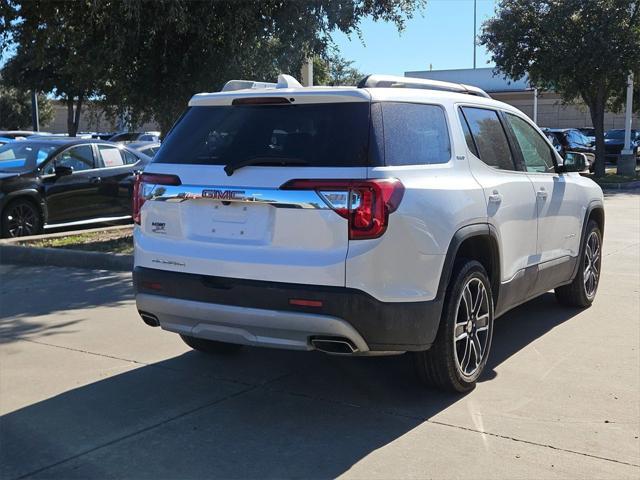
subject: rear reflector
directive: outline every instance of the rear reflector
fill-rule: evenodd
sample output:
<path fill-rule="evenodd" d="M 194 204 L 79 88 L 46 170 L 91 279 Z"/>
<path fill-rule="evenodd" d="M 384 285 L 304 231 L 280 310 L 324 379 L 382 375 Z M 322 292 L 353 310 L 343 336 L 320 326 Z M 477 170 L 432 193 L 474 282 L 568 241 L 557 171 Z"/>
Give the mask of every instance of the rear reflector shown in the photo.
<path fill-rule="evenodd" d="M 306 179 L 292 180 L 279 187 L 285 190 L 315 190 L 325 202 L 329 206 L 337 213 L 349 221 L 349 238 L 352 240 L 377 238 L 384 234 L 388 225 L 388 216 L 396 210 L 401 203 L 404 193 L 404 186 L 399 179 L 389 179 L 351 180 L 335 179 L 320 179 L 314 180 Z"/>
<path fill-rule="evenodd" d="M 311 307 L 322 307 L 324 302 L 316 300 L 298 299 L 290 299 L 289 302 L 290 305 L 300 306 Z"/>
<path fill-rule="evenodd" d="M 144 173 L 136 175 L 133 189 L 132 200 L 132 217 L 135 224 L 140 224 L 140 211 L 145 201 L 143 184 L 164 185 L 177 186 L 181 185 L 181 180 L 177 175 L 165 174 Z"/>
<path fill-rule="evenodd" d="M 162 284 L 157 282 L 152 282 L 145 281 L 141 282 L 141 287 L 148 290 L 163 291 Z"/>

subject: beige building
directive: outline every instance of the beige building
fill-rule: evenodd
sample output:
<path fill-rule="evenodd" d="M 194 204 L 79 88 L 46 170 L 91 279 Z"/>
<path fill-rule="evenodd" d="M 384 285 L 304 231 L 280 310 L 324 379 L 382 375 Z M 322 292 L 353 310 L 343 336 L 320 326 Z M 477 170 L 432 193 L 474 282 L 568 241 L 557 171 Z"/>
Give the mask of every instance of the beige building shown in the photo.
<path fill-rule="evenodd" d="M 94 104 L 90 103 L 83 105 L 81 114 L 78 132 L 113 132 L 121 130 L 116 121 L 109 119 L 101 109 Z M 41 130 L 53 133 L 67 133 L 67 107 L 65 103 L 56 99 L 53 103 L 54 107 L 54 119 L 50 124 L 41 126 Z M 141 127 L 139 131 L 155 131 L 160 130 L 159 126 L 154 122 L 149 122 Z"/>
<path fill-rule="evenodd" d="M 486 91 L 491 97 L 509 104 L 519 109 L 533 119 L 534 115 L 535 91 L 531 87 L 527 78 L 516 81 L 506 79 L 499 75 L 495 75 L 492 68 L 430 71 L 418 71 L 406 72 L 404 76 L 462 83 L 479 87 Z M 551 92 L 538 92 L 537 105 L 537 124 L 542 127 L 559 128 L 573 128 L 591 127 L 592 124 L 588 109 L 583 103 L 565 105 L 558 94 Z M 624 128 L 624 113 L 617 113 L 606 112 L 604 125 L 605 129 Z M 639 115 L 634 115 L 632 121 L 632 128 L 640 128 L 640 119 Z"/>

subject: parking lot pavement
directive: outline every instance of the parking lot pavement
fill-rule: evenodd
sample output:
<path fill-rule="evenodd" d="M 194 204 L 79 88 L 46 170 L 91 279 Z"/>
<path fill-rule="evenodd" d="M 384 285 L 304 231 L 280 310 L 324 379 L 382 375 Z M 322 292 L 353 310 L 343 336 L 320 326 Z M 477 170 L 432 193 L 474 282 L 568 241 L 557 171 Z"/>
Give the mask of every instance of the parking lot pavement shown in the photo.
<path fill-rule="evenodd" d="M 583 311 L 561 308 L 550 293 L 513 311 L 497 321 L 490 367 L 474 392 L 461 398 L 417 386 L 409 356 L 378 358 L 351 358 L 252 348 L 228 357 L 209 357 L 189 350 L 175 335 L 145 326 L 135 312 L 128 273 L 0 265 L 0 478 L 280 478 L 284 477 L 413 478 L 634 478 L 640 477 L 640 195 L 607 195 L 603 274 L 598 296 L 592 308 Z"/>

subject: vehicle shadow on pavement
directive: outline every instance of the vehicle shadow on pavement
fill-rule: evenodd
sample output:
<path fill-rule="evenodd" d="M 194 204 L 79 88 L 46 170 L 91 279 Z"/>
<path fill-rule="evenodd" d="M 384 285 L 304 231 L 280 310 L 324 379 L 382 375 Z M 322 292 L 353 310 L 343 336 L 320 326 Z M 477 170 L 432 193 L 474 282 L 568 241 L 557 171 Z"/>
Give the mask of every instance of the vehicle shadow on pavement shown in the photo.
<path fill-rule="evenodd" d="M 39 316 L 79 309 L 101 306 L 111 306 L 116 307 L 133 300 L 130 275 L 105 271 L 60 268 L 56 270 L 66 279 L 63 284 L 51 282 L 50 267 L 34 267 L 19 265 L 2 265 L 2 282 L 0 282 L 0 341 L 13 341 L 37 335 L 41 337 L 54 335 L 65 329 L 65 333 L 70 333 L 68 327 L 84 320 L 74 320 L 53 325 L 37 321 Z M 14 282 L 11 277 L 20 276 L 22 281 Z M 27 283 L 22 279 L 26 276 L 30 279 Z M 17 300 L 28 297 L 28 302 Z"/>
<path fill-rule="evenodd" d="M 287 477 L 328 478 L 347 472 L 358 461 L 409 432 L 463 398 L 418 386 L 413 373 L 411 356 L 360 358 L 331 357 L 322 354 L 250 348 L 227 357 L 211 357 L 192 351 L 155 364 L 140 367 L 60 394 L 0 417 L 0 478 L 6 479 L 30 476 L 52 478 L 279 478 Z M 550 293 L 504 316 L 496 322 L 492 355 L 485 379 L 496 375 L 495 369 L 518 351 L 579 312 L 559 307 Z"/>

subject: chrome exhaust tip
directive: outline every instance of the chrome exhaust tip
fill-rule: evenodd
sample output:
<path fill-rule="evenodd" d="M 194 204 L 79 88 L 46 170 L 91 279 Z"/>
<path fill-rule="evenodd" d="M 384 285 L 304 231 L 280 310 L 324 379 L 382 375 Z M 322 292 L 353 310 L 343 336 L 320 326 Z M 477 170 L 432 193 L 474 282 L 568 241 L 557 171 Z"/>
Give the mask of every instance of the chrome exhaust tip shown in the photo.
<path fill-rule="evenodd" d="M 145 324 L 146 324 L 152 327 L 156 327 L 160 326 L 160 323 L 158 317 L 150 313 L 141 311 L 138 311 L 138 312 Z"/>
<path fill-rule="evenodd" d="M 349 340 L 345 338 L 335 337 L 315 337 L 310 340 L 311 345 L 317 350 L 328 354 L 345 355 L 350 355 L 358 352 L 358 348 Z"/>

